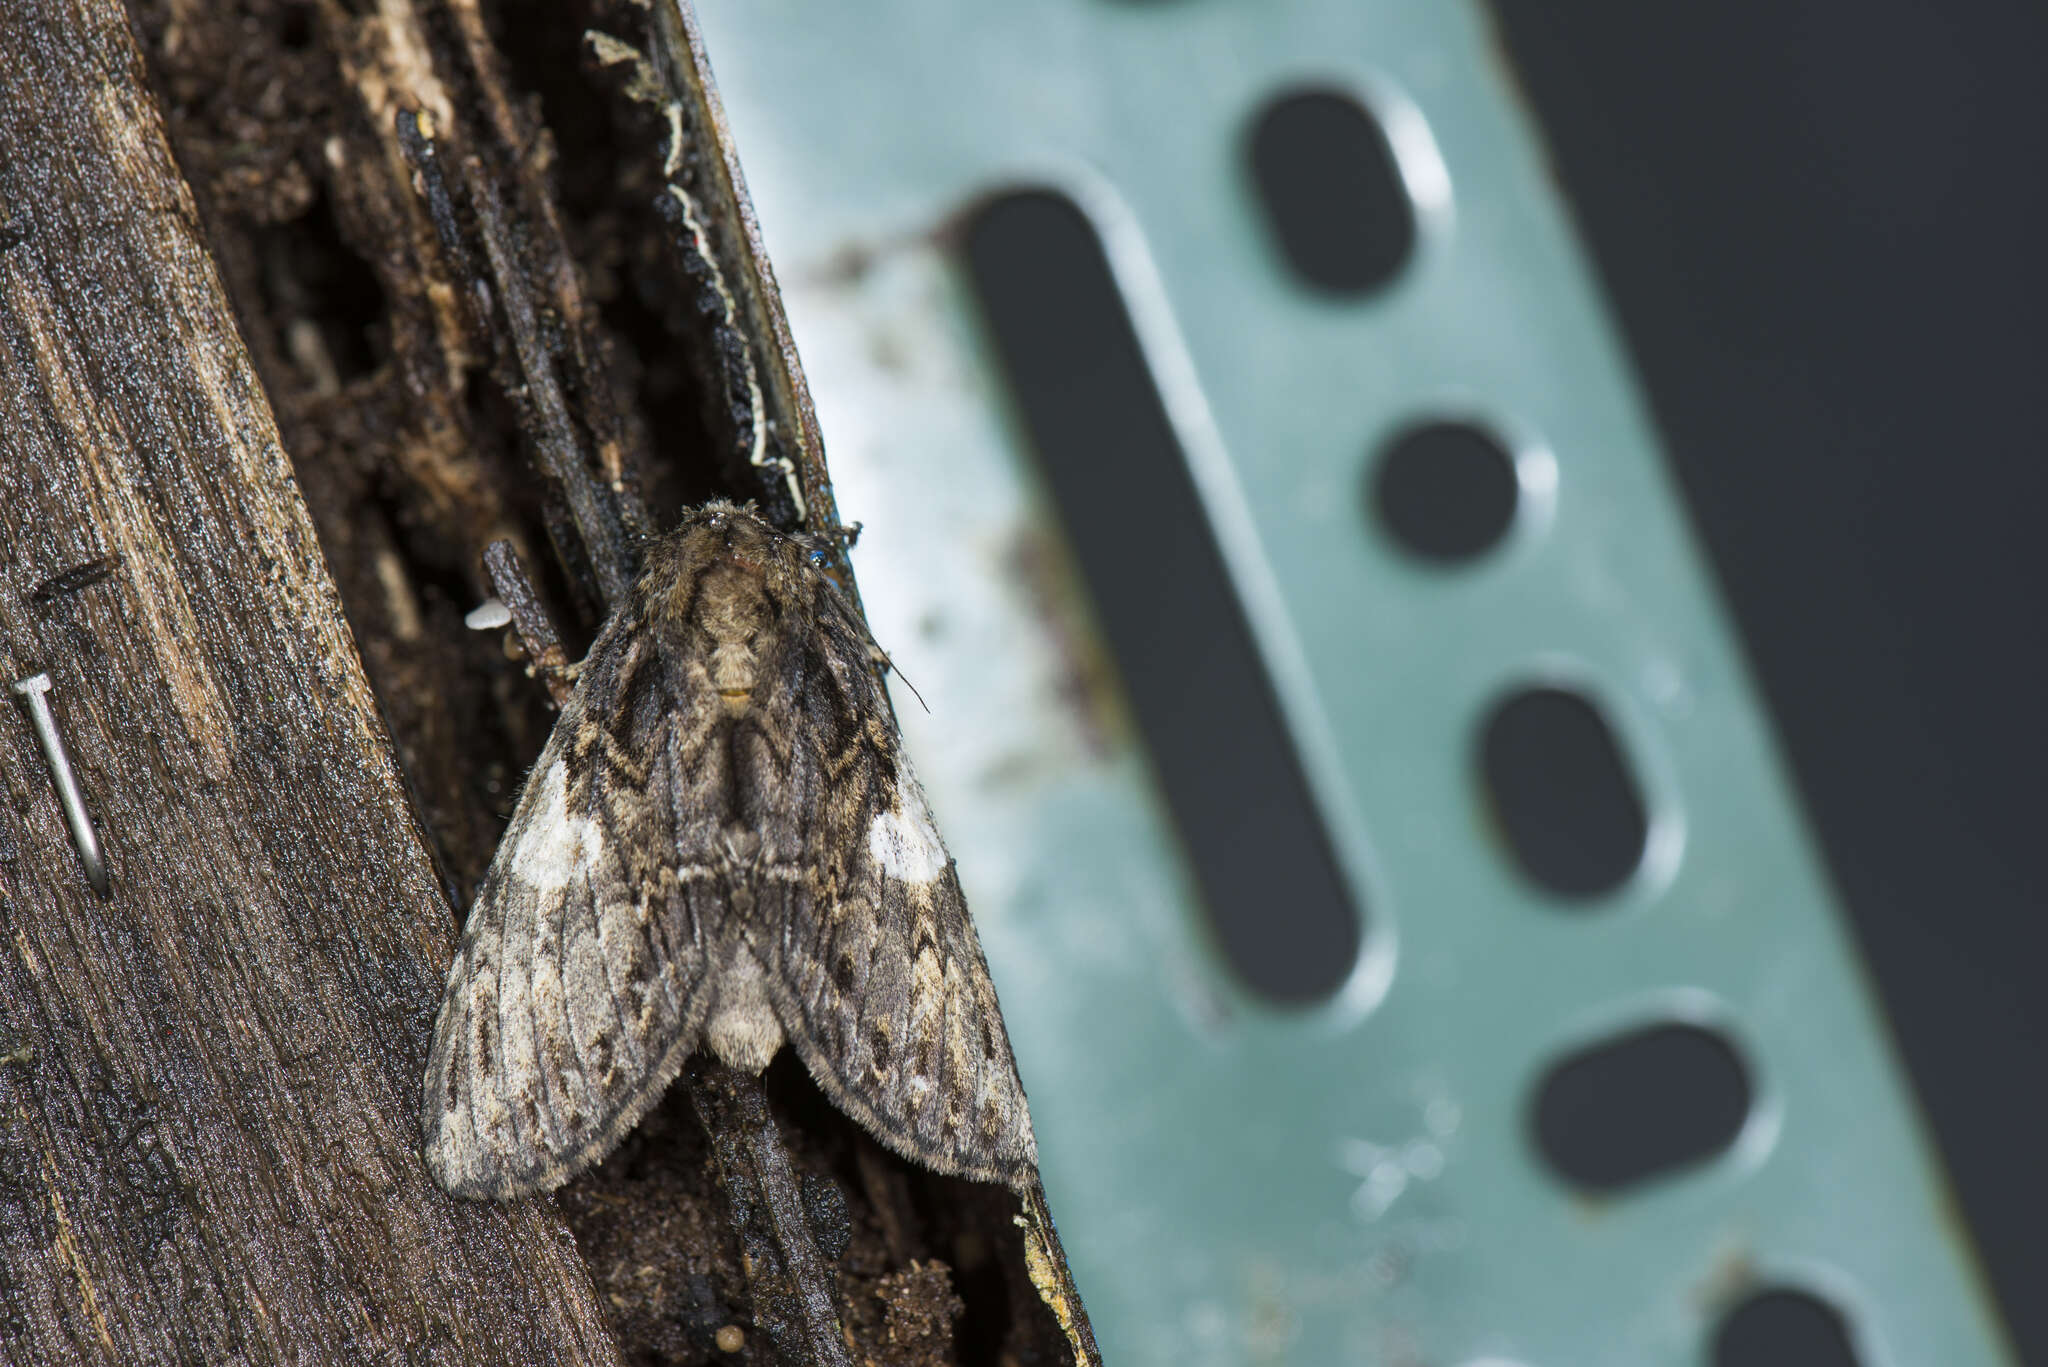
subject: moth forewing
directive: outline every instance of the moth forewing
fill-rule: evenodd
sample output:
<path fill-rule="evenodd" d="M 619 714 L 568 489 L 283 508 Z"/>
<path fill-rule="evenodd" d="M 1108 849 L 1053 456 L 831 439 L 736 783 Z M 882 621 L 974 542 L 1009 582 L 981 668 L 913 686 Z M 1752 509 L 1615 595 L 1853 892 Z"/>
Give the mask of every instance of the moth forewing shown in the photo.
<path fill-rule="evenodd" d="M 1025 1187 L 1036 1177 L 1036 1143 L 997 1002 L 956 875 L 895 732 L 864 629 L 802 541 L 781 534 L 748 509 L 712 502 L 654 546 L 627 602 L 597 639 L 475 900 L 444 998 L 424 1091 L 426 1157 L 441 1183 L 459 1195 L 504 1197 L 550 1188 L 603 1157 L 662 1094 L 692 1050 L 705 1046 L 733 1066 L 757 1073 L 787 1040 L 833 1102 L 895 1151 L 943 1173 Z"/>

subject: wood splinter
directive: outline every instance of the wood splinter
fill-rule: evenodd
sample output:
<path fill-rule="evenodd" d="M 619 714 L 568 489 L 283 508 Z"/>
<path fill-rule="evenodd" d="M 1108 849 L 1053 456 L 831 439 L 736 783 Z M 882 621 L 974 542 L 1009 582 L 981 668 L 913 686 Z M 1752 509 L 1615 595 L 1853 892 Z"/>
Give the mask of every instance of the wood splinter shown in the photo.
<path fill-rule="evenodd" d="M 502 539 L 491 542 L 484 552 L 484 564 L 495 593 L 510 615 L 511 623 L 530 662 L 531 671 L 540 678 L 557 710 L 568 699 L 575 672 L 512 542 Z"/>

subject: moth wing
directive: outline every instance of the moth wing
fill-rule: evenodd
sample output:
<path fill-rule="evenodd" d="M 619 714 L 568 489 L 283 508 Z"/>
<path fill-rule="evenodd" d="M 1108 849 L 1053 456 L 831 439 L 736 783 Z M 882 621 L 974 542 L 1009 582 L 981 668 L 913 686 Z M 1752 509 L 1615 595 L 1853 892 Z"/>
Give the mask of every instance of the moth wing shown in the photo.
<path fill-rule="evenodd" d="M 867 664 L 867 637 L 829 588 L 816 637 L 792 641 L 776 673 L 779 692 L 766 715 L 800 718 L 809 735 L 735 757 L 740 766 L 786 764 L 783 801 L 766 821 L 762 911 L 749 930 L 749 942 L 764 965 L 788 1038 L 833 1102 L 896 1152 L 949 1175 L 1024 1187 L 1036 1178 L 1037 1155 L 1029 1111 L 983 953 L 955 873 L 894 730 L 883 691 Z"/>
<path fill-rule="evenodd" d="M 441 1007 L 422 1098 L 426 1157 L 441 1186 L 460 1196 L 504 1198 L 550 1189 L 608 1152 L 672 1082 L 705 1015 L 708 950 L 725 902 L 697 856 L 710 857 L 703 834 L 677 815 L 692 809 L 675 784 L 718 779 L 691 761 L 706 741 L 704 699 L 675 696 L 679 686 L 644 633 L 622 620 L 599 638 L 530 778 L 470 912 Z"/>

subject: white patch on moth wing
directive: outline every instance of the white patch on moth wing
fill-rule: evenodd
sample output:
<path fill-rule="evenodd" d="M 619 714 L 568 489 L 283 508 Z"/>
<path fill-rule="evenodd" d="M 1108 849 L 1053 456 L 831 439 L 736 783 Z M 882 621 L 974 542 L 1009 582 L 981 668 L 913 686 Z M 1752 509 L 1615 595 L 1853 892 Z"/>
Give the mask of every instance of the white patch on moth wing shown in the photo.
<path fill-rule="evenodd" d="M 566 811 L 566 763 L 558 759 L 546 772 L 533 796 L 534 805 L 512 855 L 510 876 L 532 890 L 543 902 L 564 889 L 603 852 L 604 842 L 600 826 L 587 817 Z"/>
<path fill-rule="evenodd" d="M 897 789 L 899 809 L 878 813 L 870 823 L 867 843 L 870 856 L 890 878 L 912 885 L 927 885 L 942 876 L 948 865 L 948 857 L 916 783 L 906 770 Z"/>

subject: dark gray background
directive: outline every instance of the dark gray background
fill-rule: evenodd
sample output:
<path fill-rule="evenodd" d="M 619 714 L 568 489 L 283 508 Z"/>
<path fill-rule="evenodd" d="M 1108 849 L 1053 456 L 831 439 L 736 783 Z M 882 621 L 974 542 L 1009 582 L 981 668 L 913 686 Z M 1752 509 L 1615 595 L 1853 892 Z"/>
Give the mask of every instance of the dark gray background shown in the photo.
<path fill-rule="evenodd" d="M 2048 1148 L 2048 999 L 2037 986 L 2048 964 L 2048 863 L 2041 854 L 2048 695 L 2048 548 L 2038 530 L 2048 499 L 2048 7 L 1995 0 L 1797 0 L 1670 7 L 1629 0 L 1494 0 L 1502 37 L 1602 278 L 1821 841 L 2025 1362 L 2048 1362 L 2048 1188 L 2040 1169 Z"/>

